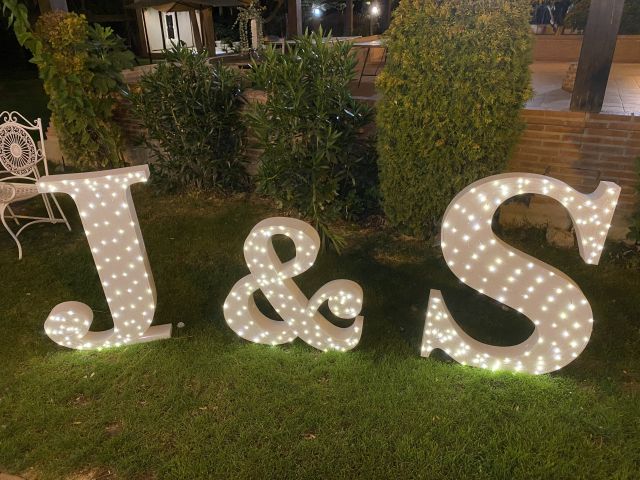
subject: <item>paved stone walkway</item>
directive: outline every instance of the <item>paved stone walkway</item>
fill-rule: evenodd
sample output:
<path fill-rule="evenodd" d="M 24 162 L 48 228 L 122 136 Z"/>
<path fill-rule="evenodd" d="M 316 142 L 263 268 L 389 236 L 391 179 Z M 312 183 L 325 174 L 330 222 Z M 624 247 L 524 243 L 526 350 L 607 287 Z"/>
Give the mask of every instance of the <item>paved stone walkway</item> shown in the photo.
<path fill-rule="evenodd" d="M 528 102 L 527 108 L 562 111 L 569 111 L 571 94 L 561 89 L 563 80 L 569 67 L 569 63 L 542 63 L 538 62 L 531 65 L 532 75 L 532 85 L 534 89 L 534 98 Z M 604 101 L 602 113 L 607 113 L 627 115 L 640 115 L 640 64 L 614 64 L 610 76 Z"/>

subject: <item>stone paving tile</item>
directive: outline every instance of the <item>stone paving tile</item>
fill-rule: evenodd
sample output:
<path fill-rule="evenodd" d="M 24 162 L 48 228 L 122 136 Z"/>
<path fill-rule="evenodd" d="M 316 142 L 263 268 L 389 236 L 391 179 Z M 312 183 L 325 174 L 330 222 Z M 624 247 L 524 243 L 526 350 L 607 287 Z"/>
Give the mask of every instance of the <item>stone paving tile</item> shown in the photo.
<path fill-rule="evenodd" d="M 614 64 L 613 66 L 603 104 L 603 112 L 619 114 L 640 114 L 640 64 Z M 562 82 L 570 63 L 548 63 L 534 63 L 531 68 L 532 72 L 532 84 L 534 91 L 534 96 L 527 104 L 528 108 L 556 110 L 569 110 L 571 95 L 561 89 Z"/>
<path fill-rule="evenodd" d="M 615 114 L 624 115 L 632 113 L 627 111 L 621 107 L 615 107 L 603 106 L 602 110 L 600 111 L 603 113 Z"/>

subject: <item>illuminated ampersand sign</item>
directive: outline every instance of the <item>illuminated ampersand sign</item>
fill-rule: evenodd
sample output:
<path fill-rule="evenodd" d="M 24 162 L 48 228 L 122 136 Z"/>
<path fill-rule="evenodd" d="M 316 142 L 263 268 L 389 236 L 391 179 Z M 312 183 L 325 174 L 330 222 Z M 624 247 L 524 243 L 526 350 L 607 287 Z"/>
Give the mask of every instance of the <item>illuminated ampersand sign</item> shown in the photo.
<path fill-rule="evenodd" d="M 323 351 L 332 350 L 346 351 L 356 347 L 362 333 L 363 317 L 358 315 L 361 311 L 363 296 L 362 289 L 357 283 L 347 280 L 335 280 L 326 284 L 308 300 L 291 278 L 309 269 L 314 264 L 320 245 L 320 239 L 315 229 L 305 222 L 291 218 L 277 217 L 263 220 L 252 229 L 244 244 L 244 256 L 251 274 L 244 277 L 235 284 L 224 302 L 224 314 L 227 324 L 241 337 L 256 343 L 275 345 L 290 342 L 299 337 L 308 344 Z M 275 235 L 284 235 L 293 241 L 296 251 L 295 258 L 282 263 L 273 246 L 271 238 Z M 284 321 L 274 320 L 261 313 L 255 303 L 253 295 L 257 290 L 261 291 Z M 339 318 L 347 319 L 356 318 L 351 326 L 344 328 L 334 325 L 319 313 L 318 308 L 327 301 L 330 311 Z"/>
<path fill-rule="evenodd" d="M 155 287 L 136 213 L 130 189 L 131 184 L 147 181 L 150 169 L 145 165 L 100 172 L 47 176 L 40 180 L 38 187 L 41 192 L 60 192 L 69 194 L 77 205 L 85 232 L 114 323 L 113 329 L 97 332 L 89 331 L 94 316 L 91 308 L 83 303 L 72 301 L 62 303 L 53 308 L 44 325 L 46 334 L 58 344 L 75 349 L 95 349 L 149 341 L 171 337 L 171 325 L 150 326 L 154 317 L 156 298 Z"/>
<path fill-rule="evenodd" d="M 443 350 L 454 359 L 462 363 L 485 368 L 514 370 L 539 374 L 557 370 L 573 361 L 586 347 L 592 331 L 593 316 L 589 302 L 579 288 L 567 275 L 532 257 L 511 247 L 495 236 L 491 225 L 493 216 L 499 206 L 510 197 L 521 194 L 541 194 L 559 201 L 568 211 L 574 223 L 581 257 L 588 264 L 598 264 L 621 188 L 612 182 L 601 182 L 593 193 L 586 195 L 578 192 L 559 180 L 535 174 L 510 173 L 486 178 L 471 185 L 458 194 L 447 208 L 443 220 L 441 245 L 444 257 L 450 269 L 463 283 L 527 316 L 535 325 L 532 335 L 521 344 L 506 347 L 487 345 L 472 338 L 463 331 L 453 319 L 438 290 L 431 291 L 422 345 L 422 355 L 427 356 L 436 348 Z"/>

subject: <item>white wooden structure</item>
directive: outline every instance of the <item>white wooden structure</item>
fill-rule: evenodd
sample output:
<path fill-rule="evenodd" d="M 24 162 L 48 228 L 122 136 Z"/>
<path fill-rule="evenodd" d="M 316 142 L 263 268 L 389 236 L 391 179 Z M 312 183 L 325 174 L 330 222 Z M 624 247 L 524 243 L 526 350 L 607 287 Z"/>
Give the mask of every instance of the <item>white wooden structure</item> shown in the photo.
<path fill-rule="evenodd" d="M 148 43 L 147 47 L 151 53 L 160 53 L 175 44 L 183 44 L 188 47 L 193 48 L 197 47 L 196 35 L 200 35 L 202 22 L 200 11 L 195 11 L 195 15 L 187 11 L 164 11 L 151 7 L 142 9 L 143 22 L 146 28 Z M 195 24 L 191 22 L 195 18 Z"/>
<path fill-rule="evenodd" d="M 158 54 L 170 48 L 175 44 L 179 44 L 199 50 L 206 49 L 212 56 L 216 54 L 213 9 L 217 7 L 236 7 L 244 5 L 243 0 L 181 0 L 170 2 L 163 0 L 136 0 L 126 8 L 136 9 L 139 30 L 142 34 L 141 41 L 148 55 Z"/>

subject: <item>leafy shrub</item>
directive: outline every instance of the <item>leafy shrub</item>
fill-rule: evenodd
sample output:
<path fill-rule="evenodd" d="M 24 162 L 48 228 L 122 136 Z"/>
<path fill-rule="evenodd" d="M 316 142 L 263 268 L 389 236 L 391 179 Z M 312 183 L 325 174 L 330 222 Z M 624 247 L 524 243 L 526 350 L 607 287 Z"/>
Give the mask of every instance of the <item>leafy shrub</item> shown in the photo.
<path fill-rule="evenodd" d="M 626 0 L 624 6 L 619 34 L 624 35 L 633 35 L 640 34 L 640 0 Z M 568 12 L 565 21 L 565 25 L 570 28 L 581 31 L 585 29 L 588 17 L 591 0 L 575 0 L 572 6 Z"/>
<path fill-rule="evenodd" d="M 628 234 L 627 233 L 627 238 L 634 241 L 636 245 L 640 244 L 640 206 L 637 206 L 636 210 L 631 219 L 631 223 Z M 636 159 L 636 169 L 640 177 L 640 157 Z M 640 193 L 640 183 L 635 187 L 639 195 Z"/>
<path fill-rule="evenodd" d="M 132 95 L 134 111 L 148 132 L 146 143 L 156 156 L 156 161 L 151 164 L 156 184 L 166 190 L 179 190 L 189 188 L 212 190 L 224 193 L 240 190 L 246 187 L 247 177 L 242 155 L 244 129 L 242 124 L 239 80 L 233 70 L 219 64 L 209 64 L 206 53 L 194 53 L 187 48 L 178 46 L 167 53 L 167 62 L 159 64 L 155 70 L 142 77 L 138 91 Z"/>
<path fill-rule="evenodd" d="M 250 123 L 259 147 L 264 150 L 258 175 L 258 185 L 261 192 L 275 199 L 284 208 L 294 210 L 304 217 L 311 219 L 324 241 L 327 237 L 337 248 L 342 241 L 328 227 L 329 223 L 341 217 L 347 219 L 360 216 L 375 205 L 377 194 L 377 170 L 372 142 L 361 134 L 361 129 L 371 121 L 371 109 L 353 99 L 347 86 L 353 78 L 356 61 L 348 43 L 323 41 L 321 32 L 306 34 L 285 54 L 266 48 L 262 63 L 253 65 L 251 77 L 255 86 L 266 91 L 267 99 L 265 104 L 256 104 L 250 115 Z"/>
<path fill-rule="evenodd" d="M 564 23 L 566 27 L 574 30 L 581 31 L 585 29 L 590 6 L 590 0 L 575 0 L 570 7 L 566 15 Z"/>
<path fill-rule="evenodd" d="M 388 61 L 376 84 L 383 96 L 377 107 L 378 145 L 381 187 L 384 209 L 391 223 L 414 235 L 429 235 L 434 232 L 446 206 L 457 192 L 477 179 L 499 172 L 503 169 L 523 127 L 518 113 L 529 96 L 531 45 L 528 2 L 520 0 L 407 0 L 400 3 L 387 34 Z"/>
<path fill-rule="evenodd" d="M 40 16 L 33 30 L 29 24 L 26 7 L 15 0 L 3 0 L 3 7 L 11 12 L 10 21 L 20 43 L 28 48 L 33 55 L 32 62 L 36 64 L 46 92 L 50 99 L 48 106 L 52 113 L 52 120 L 57 128 L 63 155 L 81 167 L 112 167 L 123 163 L 121 152 L 121 132 L 111 116 L 117 101 L 115 93 L 124 87 L 120 71 L 132 65 L 133 54 L 126 49 L 121 38 L 114 34 L 111 28 L 104 28 L 97 24 L 90 26 L 83 15 L 59 11 L 46 13 Z"/>

